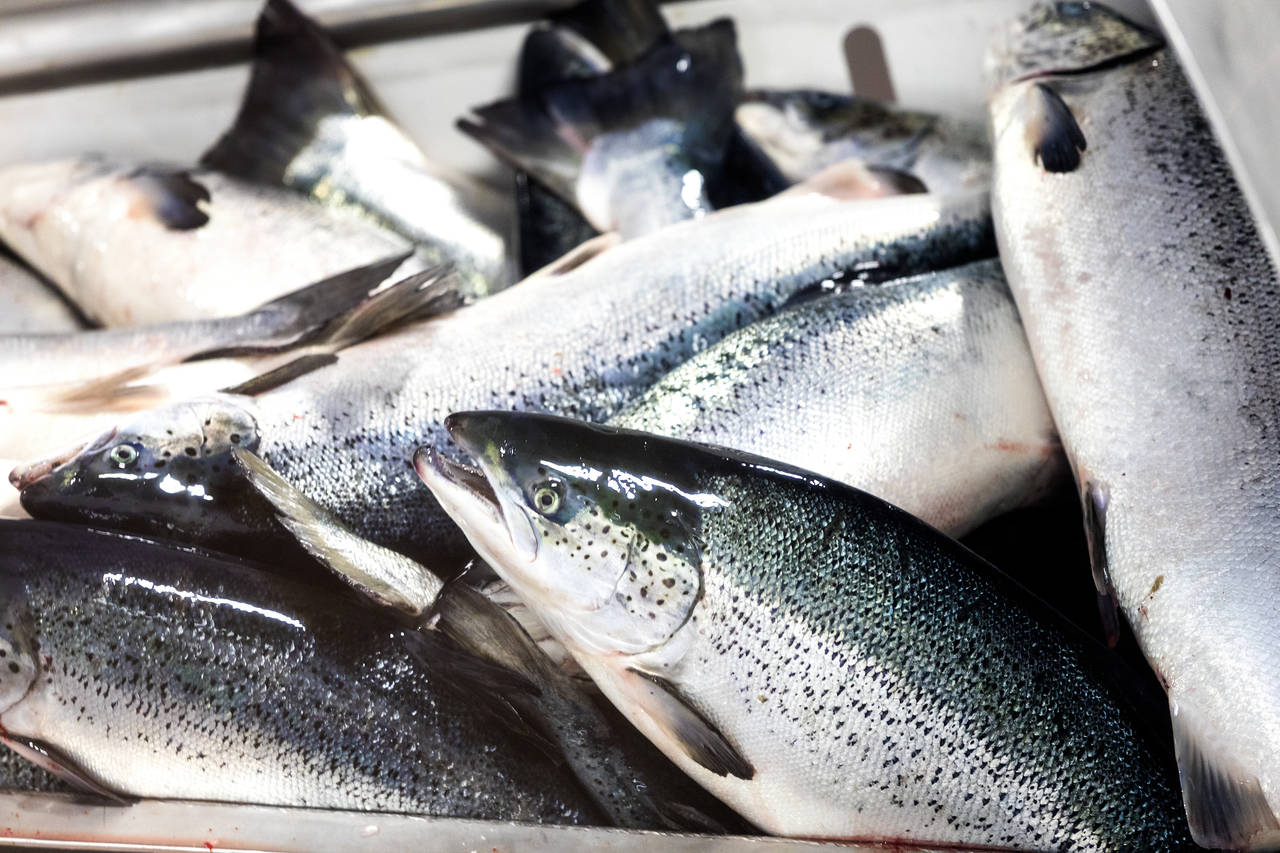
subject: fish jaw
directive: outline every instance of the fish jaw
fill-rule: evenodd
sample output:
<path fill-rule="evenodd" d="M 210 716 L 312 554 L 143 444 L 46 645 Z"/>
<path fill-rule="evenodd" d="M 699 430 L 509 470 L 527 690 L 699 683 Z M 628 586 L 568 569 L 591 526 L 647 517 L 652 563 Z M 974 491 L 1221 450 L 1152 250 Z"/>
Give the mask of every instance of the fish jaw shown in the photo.
<path fill-rule="evenodd" d="M 50 456 L 30 463 L 16 465 L 9 473 L 9 482 L 15 489 L 22 491 L 48 478 L 61 467 L 87 453 L 91 453 L 105 448 L 108 442 L 112 440 L 118 432 L 117 428 L 112 427 L 94 439 L 76 444 Z"/>
<path fill-rule="evenodd" d="M 414 467 L 419 476 L 479 550 L 487 554 L 524 554 L 530 563 L 537 555 L 537 542 L 531 537 L 513 535 L 502 505 L 485 475 L 477 468 L 449 459 L 432 446 L 422 446 L 414 455 Z"/>

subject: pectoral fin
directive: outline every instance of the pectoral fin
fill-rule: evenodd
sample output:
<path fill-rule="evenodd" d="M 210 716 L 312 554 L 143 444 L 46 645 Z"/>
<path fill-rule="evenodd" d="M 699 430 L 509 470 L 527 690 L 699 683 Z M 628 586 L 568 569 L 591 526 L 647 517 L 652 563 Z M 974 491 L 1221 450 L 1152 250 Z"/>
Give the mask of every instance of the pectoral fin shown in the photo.
<path fill-rule="evenodd" d="M 279 522 L 296 537 L 305 550 L 342 579 L 379 604 L 416 616 L 429 607 L 443 585 L 427 568 L 405 556 L 367 541 L 350 530 L 341 520 L 297 489 L 252 452 L 238 448 L 231 451 L 253 487 L 276 509 Z"/>
<path fill-rule="evenodd" d="M 314 353 L 301 356 L 286 363 L 242 382 L 236 385 L 221 389 L 221 393 L 256 396 L 282 386 L 299 377 L 338 362 L 338 356 L 331 353 Z"/>
<path fill-rule="evenodd" d="M 78 766 L 76 762 L 56 747 L 41 740 L 3 733 L 0 737 L 0 742 L 27 760 L 62 779 L 69 784 L 84 792 L 110 801 L 119 805 L 126 805 L 132 802 L 133 798 L 123 796 L 107 788 Z"/>
<path fill-rule="evenodd" d="M 1086 150 L 1087 141 L 1070 108 L 1054 89 L 1043 83 L 1035 82 L 1028 88 L 1025 126 L 1027 140 L 1033 157 L 1049 173 L 1064 173 L 1073 171 L 1081 164 L 1081 153 Z"/>
<path fill-rule="evenodd" d="M 1187 817 L 1193 838 L 1200 846 L 1227 849 L 1269 849 L 1280 843 L 1280 820 L 1267 801 L 1258 778 L 1234 766 L 1229 758 L 1217 754 L 1202 741 L 1194 727 L 1196 717 L 1186 709 L 1175 706 L 1172 715 L 1174 742 Z"/>
<path fill-rule="evenodd" d="M 1086 539 L 1097 597 L 1100 617 L 1108 646 L 1114 648 L 1118 641 L 1120 633 L 1119 610 L 1114 587 L 1110 578 L 1105 536 L 1106 515 L 1109 498 L 1109 490 L 1105 484 L 1091 480 L 1082 480 L 1081 493 Z"/>
<path fill-rule="evenodd" d="M 715 725 L 689 703 L 676 686 L 664 678 L 631 667 L 627 671 L 645 682 L 636 689 L 644 691 L 644 711 L 657 726 L 694 761 L 718 776 L 731 776 L 748 780 L 754 778 L 755 770 L 752 764 L 742 756 Z"/>

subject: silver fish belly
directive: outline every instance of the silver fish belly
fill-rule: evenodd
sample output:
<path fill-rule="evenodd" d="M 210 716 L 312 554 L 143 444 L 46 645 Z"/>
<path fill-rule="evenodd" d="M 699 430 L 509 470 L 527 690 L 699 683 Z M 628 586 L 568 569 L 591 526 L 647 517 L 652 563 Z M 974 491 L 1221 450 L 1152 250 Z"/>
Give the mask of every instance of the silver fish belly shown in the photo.
<path fill-rule="evenodd" d="M 75 311 L 54 289 L 37 275 L 19 263 L 0 253 L 0 334 L 77 331 L 85 327 Z"/>
<path fill-rule="evenodd" d="M 0 239 L 58 286 L 91 319 L 107 327 L 234 316 L 319 279 L 405 250 L 404 239 L 357 217 L 338 215 L 284 190 L 251 185 L 213 172 L 139 167 L 87 158 L 0 168 Z"/>
<path fill-rule="evenodd" d="M 876 288 L 862 287 L 841 295 L 814 299 L 734 333 L 671 372 L 609 424 L 751 452 L 829 476 L 879 496 L 957 537 L 989 518 L 1041 495 L 1063 470 L 1061 452 L 1019 320 L 998 263 L 991 260 Z"/>

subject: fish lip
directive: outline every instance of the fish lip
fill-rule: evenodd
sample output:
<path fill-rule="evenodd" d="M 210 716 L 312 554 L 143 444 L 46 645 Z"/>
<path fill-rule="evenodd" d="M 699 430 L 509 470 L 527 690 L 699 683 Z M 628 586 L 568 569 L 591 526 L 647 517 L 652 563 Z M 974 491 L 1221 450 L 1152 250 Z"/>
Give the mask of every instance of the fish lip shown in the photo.
<path fill-rule="evenodd" d="M 17 466 L 9 473 L 8 478 L 11 485 L 20 491 L 50 476 L 60 468 L 85 454 L 101 449 L 118 435 L 118 428 L 113 427 L 94 439 L 73 446 L 64 451 L 34 462 Z"/>
<path fill-rule="evenodd" d="M 427 445 L 416 450 L 413 459 L 414 467 L 421 479 L 435 490 L 437 484 L 446 484 L 469 495 L 478 503 L 483 504 L 493 515 L 495 521 L 501 520 L 503 516 L 500 502 L 489 480 L 479 468 L 447 458 L 434 447 Z"/>

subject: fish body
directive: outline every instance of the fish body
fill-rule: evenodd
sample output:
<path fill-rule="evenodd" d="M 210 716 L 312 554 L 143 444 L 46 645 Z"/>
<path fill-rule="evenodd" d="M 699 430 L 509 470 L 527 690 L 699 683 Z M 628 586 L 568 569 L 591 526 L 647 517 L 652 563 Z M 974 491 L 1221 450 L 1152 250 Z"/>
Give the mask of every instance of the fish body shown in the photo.
<path fill-rule="evenodd" d="M 512 201 L 486 184 L 433 163 L 391 118 L 327 34 L 287 0 L 268 0 L 258 20 L 250 82 L 235 123 L 202 158 L 202 164 L 245 179 L 290 188 L 325 206 L 367 217 L 411 240 L 425 264 L 451 263 L 471 296 L 485 296 L 514 282 L 511 240 L 514 230 Z"/>
<path fill-rule="evenodd" d="M 995 146 L 995 206 L 1001 253 L 1054 418 L 1081 489 L 1099 589 L 1115 597 L 1168 694 L 1188 815 L 1197 840 L 1214 847 L 1271 849 L 1280 843 L 1280 636 L 1280 501 L 1280 285 L 1238 186 L 1173 52 L 1152 35 L 1097 4 L 1039 5 L 1009 28 L 990 56 L 999 82 L 990 104 Z"/>
<path fill-rule="evenodd" d="M 435 814 L 496 820 L 580 823 L 598 819 L 569 776 L 510 736 L 448 680 L 459 653 L 333 597 L 324 590 L 284 582 L 246 566 L 154 542 L 71 527 L 28 522 L 1 523 L 5 627 L 0 644 L 12 664 L 5 673 L 0 717 L 6 737 L 32 738 L 50 744 L 82 777 L 122 795 Z"/>
<path fill-rule="evenodd" d="M 1041 495 L 1063 469 L 1060 448 L 1013 302 L 997 261 L 986 261 L 880 287 L 855 287 L 846 293 L 809 300 L 732 334 L 673 370 L 609 423 L 621 427 L 750 452 L 837 479 L 881 497 L 951 535 L 960 536 L 983 521 Z"/>
<path fill-rule="evenodd" d="M 210 171 L 131 166 L 91 157 L 0 168 L 0 239 L 57 286 L 91 320 L 108 327 L 235 316 L 319 279 L 405 251 L 405 240 L 368 221 L 328 211 L 282 189 L 256 186 Z"/>
<path fill-rule="evenodd" d="M 42 332 L 67 332 L 84 329 L 84 324 L 73 308 L 47 283 L 36 273 L 4 254 L 0 254 L 0 335 Z"/>
<path fill-rule="evenodd" d="M 442 420 L 454 409 L 479 405 L 554 412 L 601 422 L 613 415 L 676 365 L 738 328 L 777 311 L 792 295 L 824 280 L 905 274 L 990 256 L 985 196 L 947 201 L 920 195 L 861 202 L 841 202 L 810 194 L 737 207 L 611 249 L 568 272 L 538 277 L 454 313 L 351 348 L 340 355 L 339 362 L 257 397 L 217 396 L 144 413 L 107 443 L 95 445 L 45 478 L 18 478 L 26 508 L 34 515 L 193 537 L 214 526 L 221 530 L 216 548 L 229 550 L 270 541 L 276 526 L 255 527 L 240 516 L 244 486 L 228 456 L 235 445 L 256 452 L 276 471 L 363 536 L 435 567 L 466 545 L 414 475 L 408 459 L 423 440 L 451 448 Z M 136 462 L 122 470 L 109 456 L 119 443 L 137 450 Z M 240 544 L 221 537 L 229 513 L 243 534 Z"/>
<path fill-rule="evenodd" d="M 1163 760 L 1103 658 L 1110 654 L 980 558 L 911 516 L 865 493 L 775 461 L 638 433 L 527 413 L 474 412 L 451 415 L 447 427 L 480 468 L 449 461 L 428 447 L 418 454 L 418 471 L 479 551 L 560 639 L 610 700 L 679 766 L 754 823 L 772 834 L 885 842 L 1021 849 L 1155 851 L 1190 850 L 1171 763 Z"/>
<path fill-rule="evenodd" d="M 991 155 L 984 127 L 935 114 L 896 109 L 869 99 L 810 90 L 756 90 L 748 93 L 735 112 L 738 124 L 792 182 L 800 182 L 841 161 L 855 159 L 870 165 L 907 172 L 919 178 L 930 192 L 945 193 L 986 188 L 990 183 Z"/>
<path fill-rule="evenodd" d="M 5 376 L 4 385 L 13 388 L 81 382 L 105 376 L 149 372 L 159 366 L 220 354 L 282 351 L 305 342 L 322 338 L 326 329 L 394 296 L 391 287 L 382 291 L 383 297 L 370 296 L 407 258 L 404 252 L 383 260 L 332 276 L 235 317 L 162 323 L 141 326 L 56 333 L 44 332 L 0 335 L 0 376 Z M 424 285 L 418 276 L 394 286 L 395 294 Z M 422 299 L 410 293 L 409 300 Z"/>

